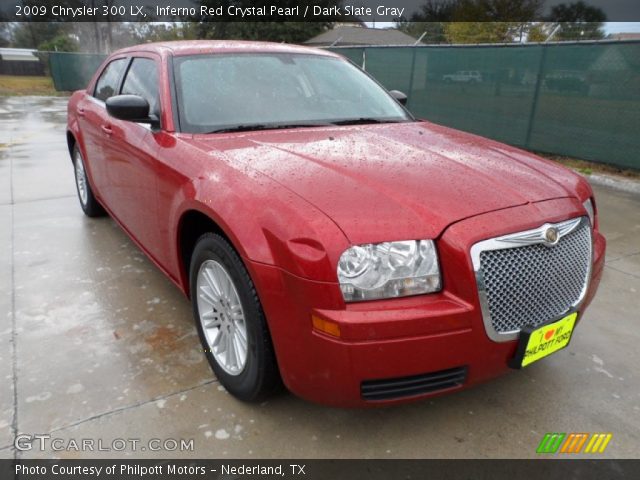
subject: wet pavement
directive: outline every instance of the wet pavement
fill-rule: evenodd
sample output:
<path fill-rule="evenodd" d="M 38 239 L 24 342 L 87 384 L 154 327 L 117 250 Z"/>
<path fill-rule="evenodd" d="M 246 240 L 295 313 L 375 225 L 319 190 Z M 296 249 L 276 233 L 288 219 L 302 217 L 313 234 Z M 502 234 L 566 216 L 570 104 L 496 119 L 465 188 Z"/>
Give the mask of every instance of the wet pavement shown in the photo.
<path fill-rule="evenodd" d="M 602 228 L 609 241 L 607 262 L 600 291 L 567 349 L 523 371 L 461 393 L 404 406 L 369 410 L 341 410 L 312 405 L 285 392 L 258 406 L 237 402 L 219 386 L 202 356 L 188 302 L 110 219 L 86 219 L 78 206 L 65 137 L 66 98 L 13 97 L 0 99 L 0 380 L 0 458 L 22 457 L 101 458 L 119 457 L 270 458 L 476 458 L 531 458 L 545 432 L 612 432 L 613 438 L 603 457 L 637 457 L 640 453 L 640 308 L 640 196 L 595 185 Z M 42 451 L 37 441 L 31 450 L 17 452 L 12 446 L 16 434 L 46 434 L 57 441 Z M 79 452 L 72 446 L 83 439 L 93 439 L 95 449 Z M 178 441 L 177 451 L 151 451 L 159 445 L 174 450 L 173 439 Z M 180 439 L 186 440 L 187 451 L 179 451 Z"/>

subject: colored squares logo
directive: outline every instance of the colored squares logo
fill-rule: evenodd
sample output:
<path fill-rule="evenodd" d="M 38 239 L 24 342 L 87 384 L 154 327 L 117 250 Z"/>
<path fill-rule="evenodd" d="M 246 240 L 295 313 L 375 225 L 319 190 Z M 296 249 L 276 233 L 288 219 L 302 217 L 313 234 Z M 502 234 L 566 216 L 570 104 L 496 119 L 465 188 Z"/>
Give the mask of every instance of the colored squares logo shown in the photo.
<path fill-rule="evenodd" d="M 566 435 L 565 433 L 546 433 L 536 451 L 536 453 L 548 453 L 546 454 L 556 453 Z"/>
<path fill-rule="evenodd" d="M 557 453 L 568 454 L 589 453 L 594 454 L 603 453 L 607 447 L 612 437 L 612 433 L 596 433 L 592 434 L 588 433 L 546 433 L 535 452 L 541 454 L 553 454 Z"/>
<path fill-rule="evenodd" d="M 603 453 L 605 450 L 613 435 L 609 433 L 602 433 L 600 434 L 594 434 L 591 438 L 585 450 L 585 453 Z"/>
<path fill-rule="evenodd" d="M 568 434 L 566 440 L 562 446 L 560 453 L 579 453 L 586 441 L 590 434 L 584 433 L 572 433 Z"/>

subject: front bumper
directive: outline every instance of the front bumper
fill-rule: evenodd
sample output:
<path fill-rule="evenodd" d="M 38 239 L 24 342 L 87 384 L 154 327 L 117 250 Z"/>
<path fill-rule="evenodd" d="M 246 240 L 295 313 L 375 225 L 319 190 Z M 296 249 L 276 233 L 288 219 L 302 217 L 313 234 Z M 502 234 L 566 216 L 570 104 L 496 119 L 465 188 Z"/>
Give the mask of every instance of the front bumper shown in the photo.
<path fill-rule="evenodd" d="M 556 222 L 583 214 L 579 201 L 570 199 L 557 199 L 489 213 L 461 221 L 448 228 L 438 241 L 444 288 L 441 293 L 389 300 L 344 304 L 337 284 L 317 282 L 294 276 L 277 267 L 254 263 L 250 266 L 269 324 L 283 381 L 291 391 L 303 398 L 328 405 L 347 407 L 400 403 L 462 389 L 498 376 L 509 370 L 508 362 L 515 353 L 517 341 L 495 342 L 486 333 L 469 253 L 471 246 L 482 239 L 536 227 L 544 221 Z M 442 388 L 420 393 L 382 399 L 366 399 L 362 391 L 363 382 L 410 377 L 443 371 L 456 373 L 458 379 L 464 370 L 464 382 L 442 383 Z M 594 234 L 593 263 L 589 288 L 579 310 L 581 314 L 590 302 L 598 287 L 604 263 L 605 239 L 597 230 Z M 340 339 L 312 330 L 312 314 L 333 322 L 340 326 Z"/>

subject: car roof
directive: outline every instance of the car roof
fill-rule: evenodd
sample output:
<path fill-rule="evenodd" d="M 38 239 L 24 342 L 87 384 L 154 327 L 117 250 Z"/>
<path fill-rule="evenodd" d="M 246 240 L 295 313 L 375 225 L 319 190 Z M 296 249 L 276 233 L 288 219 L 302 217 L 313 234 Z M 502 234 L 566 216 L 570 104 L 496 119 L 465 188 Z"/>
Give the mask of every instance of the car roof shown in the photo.
<path fill-rule="evenodd" d="M 166 55 L 184 55 L 226 53 L 289 53 L 322 55 L 338 57 L 338 55 L 328 51 L 324 50 L 283 43 L 228 40 L 186 40 L 184 41 L 171 41 L 142 44 L 118 50 L 114 54 L 124 54 L 132 52 L 155 52 Z"/>

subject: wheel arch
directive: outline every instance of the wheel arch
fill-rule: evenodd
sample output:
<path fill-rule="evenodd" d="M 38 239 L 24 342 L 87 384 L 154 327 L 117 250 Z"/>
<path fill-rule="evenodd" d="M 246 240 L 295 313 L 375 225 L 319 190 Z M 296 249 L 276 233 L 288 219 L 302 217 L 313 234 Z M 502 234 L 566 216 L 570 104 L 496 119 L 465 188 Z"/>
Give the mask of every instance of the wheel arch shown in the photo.
<path fill-rule="evenodd" d="M 66 136 L 68 151 L 72 161 L 73 163 L 73 151 L 77 143 L 77 140 L 74 134 L 71 130 L 67 130 L 66 135 Z"/>
<path fill-rule="evenodd" d="M 193 251 L 198 240 L 204 233 L 214 233 L 223 237 L 239 255 L 245 266 L 251 275 L 250 267 L 246 260 L 247 256 L 245 251 L 240 247 L 241 243 L 225 224 L 223 227 L 222 222 L 216 220 L 213 215 L 197 208 L 192 207 L 181 213 L 178 223 L 177 234 L 177 250 L 180 280 L 185 294 L 190 298 L 189 271 Z"/>

